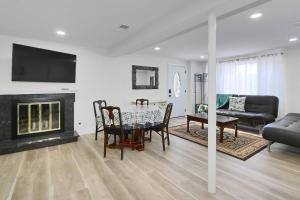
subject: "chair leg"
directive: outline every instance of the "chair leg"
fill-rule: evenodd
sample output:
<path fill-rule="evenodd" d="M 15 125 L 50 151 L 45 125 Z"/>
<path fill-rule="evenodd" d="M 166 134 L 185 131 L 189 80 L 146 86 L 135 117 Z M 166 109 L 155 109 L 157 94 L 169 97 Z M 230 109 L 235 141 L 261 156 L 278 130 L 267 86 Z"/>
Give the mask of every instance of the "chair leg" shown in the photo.
<path fill-rule="evenodd" d="M 166 130 L 167 138 L 168 147 L 170 145 L 169 132 L 168 127 Z"/>
<path fill-rule="evenodd" d="M 142 141 L 143 147 L 145 150 L 145 132 L 146 131 L 142 130 Z"/>
<path fill-rule="evenodd" d="M 150 135 L 149 140 L 151 143 L 152 137 L 152 130 L 150 130 L 150 134 L 149 132 Z"/>
<path fill-rule="evenodd" d="M 116 134 L 114 134 L 114 144 L 118 143 L 116 141 Z"/>
<path fill-rule="evenodd" d="M 162 140 L 163 150 L 164 152 L 165 150 L 165 144 L 164 131 L 162 129 L 161 134 Z"/>
<path fill-rule="evenodd" d="M 107 141 L 107 136 L 108 138 L 107 133 L 104 133 L 104 159 L 106 157 L 106 153 Z"/>
<path fill-rule="evenodd" d="M 123 135 L 121 132 L 120 136 L 120 140 L 121 152 L 121 160 L 123 160 L 124 149 L 123 140 Z"/>
<path fill-rule="evenodd" d="M 95 140 L 97 140 L 98 133 L 97 129 L 97 125 L 95 131 Z"/>
<path fill-rule="evenodd" d="M 124 154 L 123 156 L 124 152 L 123 147 L 121 147 L 121 160 L 123 160 L 123 158 Z"/>

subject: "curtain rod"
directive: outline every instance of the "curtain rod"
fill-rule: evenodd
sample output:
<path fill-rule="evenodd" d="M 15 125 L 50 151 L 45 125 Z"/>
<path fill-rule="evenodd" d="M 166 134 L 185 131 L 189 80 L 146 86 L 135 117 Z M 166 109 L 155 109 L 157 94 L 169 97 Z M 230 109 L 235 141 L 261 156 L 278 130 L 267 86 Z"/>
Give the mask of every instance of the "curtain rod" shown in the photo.
<path fill-rule="evenodd" d="M 262 58 L 262 57 L 275 56 L 279 54 L 282 55 L 284 55 L 284 53 L 281 49 L 279 52 L 273 53 L 266 53 L 258 55 L 257 53 L 257 55 L 241 56 L 240 56 L 229 58 L 226 59 L 226 58 L 218 60 L 218 63 L 230 62 L 237 61 L 245 60 L 249 59 Z"/>

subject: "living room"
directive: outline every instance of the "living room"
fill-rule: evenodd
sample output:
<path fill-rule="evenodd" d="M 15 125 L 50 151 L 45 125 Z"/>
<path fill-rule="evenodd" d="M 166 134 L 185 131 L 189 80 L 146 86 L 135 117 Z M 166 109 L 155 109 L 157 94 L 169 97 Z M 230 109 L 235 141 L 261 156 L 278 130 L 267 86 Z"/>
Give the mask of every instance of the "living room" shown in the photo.
<path fill-rule="evenodd" d="M 247 0 L 242 2 L 237 0 L 192 0 L 188 2 L 182 0 L 150 1 L 125 0 L 75 2 L 71 0 L 56 1 L 13 1 L 5 0 L 0 3 L 0 130 L 0 199 L 298 199 L 300 194 L 299 115 L 285 117 L 289 113 L 300 113 L 298 102 L 300 84 L 298 80 L 300 57 L 300 16 L 297 11 L 300 6 L 298 0 Z M 113 123 L 118 118 L 116 107 L 120 109 L 120 133 L 106 129 L 106 123 Z M 242 111 L 233 101 L 243 101 Z M 207 122 L 215 117 L 216 124 Z M 218 29 L 214 32 L 214 18 Z M 214 51 L 214 33 L 217 45 Z M 218 102 L 214 106 L 208 102 Z"/>

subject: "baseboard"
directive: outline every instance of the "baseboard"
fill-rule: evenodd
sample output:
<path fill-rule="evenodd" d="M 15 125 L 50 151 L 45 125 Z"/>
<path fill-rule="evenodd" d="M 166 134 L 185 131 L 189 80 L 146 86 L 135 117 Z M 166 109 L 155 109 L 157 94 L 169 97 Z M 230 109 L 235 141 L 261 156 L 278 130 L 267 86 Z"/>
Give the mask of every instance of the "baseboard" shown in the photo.
<path fill-rule="evenodd" d="M 73 142 L 77 141 L 79 136 L 76 131 L 67 131 L 69 132 L 58 133 L 47 135 L 29 138 L 27 138 L 12 140 L 1 141 L 0 146 L 0 155 L 3 154 L 13 153 L 18 152 L 36 149 L 46 147 L 62 144 Z"/>
<path fill-rule="evenodd" d="M 78 131 L 78 134 L 81 135 L 95 134 L 95 128 L 89 128 L 87 129 L 83 129 Z"/>

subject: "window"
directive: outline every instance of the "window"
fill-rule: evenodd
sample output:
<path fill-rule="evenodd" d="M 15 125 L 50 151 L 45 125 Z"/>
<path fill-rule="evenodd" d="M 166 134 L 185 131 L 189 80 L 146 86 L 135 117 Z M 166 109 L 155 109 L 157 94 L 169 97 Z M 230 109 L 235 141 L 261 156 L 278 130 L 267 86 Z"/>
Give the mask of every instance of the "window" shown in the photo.
<path fill-rule="evenodd" d="M 283 53 L 274 53 L 265 55 L 261 55 L 254 58 L 239 60 L 229 61 L 218 63 L 217 68 L 217 93 L 224 94 L 230 94 L 253 95 L 269 95 L 276 96 L 280 99 L 279 102 L 279 116 L 283 116 L 286 112 L 285 108 L 286 90 L 286 72 L 283 60 Z"/>
<path fill-rule="evenodd" d="M 180 77 L 178 72 L 176 72 L 174 76 L 173 84 L 174 94 L 176 98 L 177 96 L 177 99 L 180 95 L 181 90 L 181 86 Z"/>
<path fill-rule="evenodd" d="M 273 95 L 277 93 L 276 85 L 281 81 L 282 77 L 281 73 L 282 73 L 282 54 L 276 54 L 272 55 L 264 56 L 260 56 L 253 58 L 222 62 L 218 63 L 217 70 L 217 93 L 234 94 L 257 95 Z"/>

